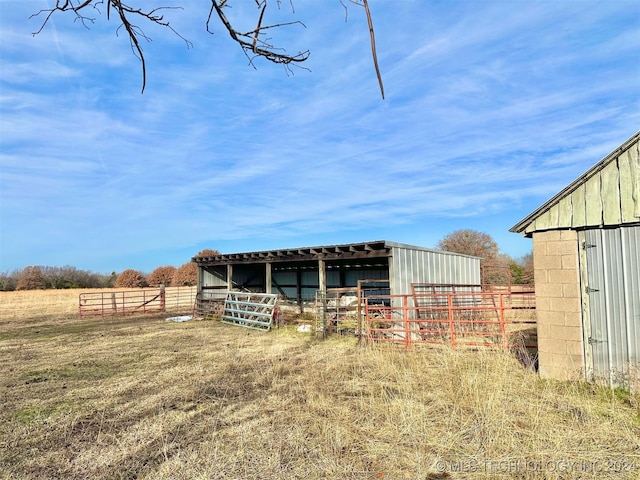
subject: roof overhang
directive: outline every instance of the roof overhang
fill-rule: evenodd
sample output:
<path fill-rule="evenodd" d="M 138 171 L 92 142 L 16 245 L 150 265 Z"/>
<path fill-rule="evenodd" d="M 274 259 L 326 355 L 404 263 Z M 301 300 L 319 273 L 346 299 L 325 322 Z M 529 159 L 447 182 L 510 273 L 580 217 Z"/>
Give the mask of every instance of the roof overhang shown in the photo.
<path fill-rule="evenodd" d="M 437 254 L 470 257 L 467 255 L 451 252 L 437 250 L 383 240 L 377 241 L 309 247 L 305 247 L 271 250 L 237 253 L 221 254 L 214 256 L 193 257 L 192 261 L 201 266 L 230 265 L 239 264 L 296 262 L 318 260 L 346 260 L 376 258 L 390 257 L 394 248 L 399 249 L 409 249 L 436 252 Z"/>
<path fill-rule="evenodd" d="M 384 241 L 369 242 L 321 246 L 271 250 L 238 253 L 222 254 L 214 256 L 195 257 L 191 260 L 201 266 L 208 266 L 234 264 L 295 262 L 317 260 L 342 259 L 352 259 L 389 257 L 391 247 Z"/>
<path fill-rule="evenodd" d="M 640 139 L 640 130 L 619 147 L 604 158 L 582 175 L 553 197 L 533 212 L 509 229 L 511 233 L 519 233 L 528 237 L 532 237 L 533 231 L 526 231 L 530 227 L 535 220 L 551 210 L 555 206 L 559 204 L 561 200 L 569 195 L 593 177 L 603 170 L 606 166 Z"/>

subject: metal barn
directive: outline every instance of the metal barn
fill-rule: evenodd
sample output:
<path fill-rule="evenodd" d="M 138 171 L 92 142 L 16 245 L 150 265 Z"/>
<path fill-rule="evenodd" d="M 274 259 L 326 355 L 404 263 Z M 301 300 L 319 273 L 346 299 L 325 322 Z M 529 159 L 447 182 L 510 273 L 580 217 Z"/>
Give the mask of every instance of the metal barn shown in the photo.
<path fill-rule="evenodd" d="M 198 266 L 198 292 L 218 289 L 273 293 L 300 304 L 314 299 L 317 292 L 335 288 L 356 287 L 359 280 L 375 280 L 388 281 L 386 286 L 392 294 L 411 294 L 411 283 L 468 284 L 478 285 L 481 281 L 480 258 L 424 248 L 381 240 L 381 241 L 227 254 L 208 257 L 196 257 L 192 259 Z"/>
<path fill-rule="evenodd" d="M 623 384 L 638 376 L 640 363 L 640 131 L 554 197 L 513 227 L 511 231 L 533 238 L 533 245 L 540 373 L 544 376 L 563 379 L 580 377 L 606 381 L 612 385 Z"/>

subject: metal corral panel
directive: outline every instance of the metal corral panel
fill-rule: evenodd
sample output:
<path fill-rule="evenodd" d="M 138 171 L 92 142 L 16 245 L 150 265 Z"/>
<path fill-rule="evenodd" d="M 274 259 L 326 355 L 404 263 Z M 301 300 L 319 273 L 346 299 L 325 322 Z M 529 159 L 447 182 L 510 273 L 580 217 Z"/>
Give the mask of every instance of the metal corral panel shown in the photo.
<path fill-rule="evenodd" d="M 585 249 L 587 285 L 583 285 L 583 294 L 588 296 L 588 310 L 585 314 L 585 355 L 587 359 L 587 367 L 596 379 L 605 379 L 612 384 L 624 384 L 628 378 L 630 365 L 640 366 L 640 226 L 586 230 L 581 248 Z"/>
<path fill-rule="evenodd" d="M 391 294 L 412 294 L 411 283 L 420 283 L 477 284 L 481 284 L 480 258 L 464 255 L 433 250 L 409 248 L 401 246 L 393 246 L 389 270 Z"/>

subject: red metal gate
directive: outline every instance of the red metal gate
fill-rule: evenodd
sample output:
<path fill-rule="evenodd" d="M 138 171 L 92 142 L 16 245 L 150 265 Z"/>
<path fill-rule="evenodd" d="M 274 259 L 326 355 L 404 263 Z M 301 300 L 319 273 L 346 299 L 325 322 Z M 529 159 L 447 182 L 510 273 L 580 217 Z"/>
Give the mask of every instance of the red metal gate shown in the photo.
<path fill-rule="evenodd" d="M 119 291 L 107 291 L 99 292 L 81 293 L 79 296 L 79 317 L 92 316 L 121 315 L 139 313 L 163 312 L 166 310 L 165 297 L 165 289 L 162 288 L 158 289 L 143 289 Z"/>
<path fill-rule="evenodd" d="M 477 292 L 457 293 L 418 293 L 411 295 L 378 295 L 365 298 L 365 313 L 366 335 L 368 342 L 387 342 L 404 344 L 408 350 L 412 344 L 447 344 L 453 346 L 486 347 L 495 346 L 510 348 L 516 344 L 535 349 L 535 304 L 533 292 Z"/>

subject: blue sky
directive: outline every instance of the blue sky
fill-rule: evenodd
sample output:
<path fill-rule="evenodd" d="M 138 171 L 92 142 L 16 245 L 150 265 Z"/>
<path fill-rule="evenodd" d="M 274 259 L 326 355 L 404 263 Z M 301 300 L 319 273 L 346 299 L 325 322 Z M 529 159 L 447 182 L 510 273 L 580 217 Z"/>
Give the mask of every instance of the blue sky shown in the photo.
<path fill-rule="evenodd" d="M 53 0 L 1 0 L 0 11 L 0 271 L 9 272 L 30 265 L 71 266 L 103 273 L 133 268 L 148 272 L 161 265 L 181 265 L 205 247 L 226 253 L 378 240 L 383 239 L 432 248 L 451 231 L 470 228 L 491 234 L 503 252 L 517 258 L 531 251 L 531 242 L 507 230 L 635 133 L 640 125 L 640 1 L 636 0 L 433 0 L 370 0 L 386 100 L 381 99 L 370 53 L 369 34 L 363 9 L 349 4 L 348 22 L 339 0 L 293 0 L 295 15 L 286 1 L 278 12 L 274 0 L 267 21 L 302 20 L 304 24 L 273 32 L 274 41 L 292 53 L 310 48 L 307 70 L 285 68 L 257 59 L 255 69 L 218 23 L 212 36 L 204 31 L 208 2 L 160 2 L 187 7 L 166 13 L 173 27 L 194 44 L 192 49 L 172 33 L 137 22 L 153 42 L 143 43 L 148 79 L 142 95 L 140 66 L 115 20 L 97 16 L 89 31 L 67 14 L 54 17 L 38 36 L 41 18 L 28 18 Z M 250 28 L 257 13 L 251 0 L 235 0 L 236 8 L 228 15 Z"/>

